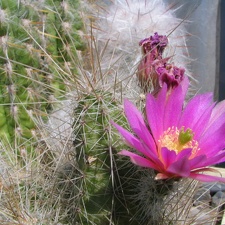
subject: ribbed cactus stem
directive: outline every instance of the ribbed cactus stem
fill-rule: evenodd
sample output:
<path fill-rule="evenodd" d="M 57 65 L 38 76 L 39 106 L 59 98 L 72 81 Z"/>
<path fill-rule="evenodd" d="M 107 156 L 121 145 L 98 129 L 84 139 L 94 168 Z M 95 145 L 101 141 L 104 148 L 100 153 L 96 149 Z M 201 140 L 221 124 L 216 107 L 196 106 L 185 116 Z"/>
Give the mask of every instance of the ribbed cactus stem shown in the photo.
<path fill-rule="evenodd" d="M 107 93 L 94 93 L 92 94 L 87 94 L 83 96 L 75 110 L 75 118 L 79 118 L 74 123 L 75 142 L 77 162 L 81 177 L 79 184 L 82 194 L 79 198 L 77 221 L 83 224 L 108 224 L 112 216 L 113 199 L 112 180 L 113 174 L 111 173 L 112 167 L 112 149 L 110 125 L 110 115 L 120 113 L 116 107 L 116 103 L 112 98 L 111 94 Z"/>
<path fill-rule="evenodd" d="M 115 150 L 116 142 L 118 145 L 118 136 L 114 133 L 110 122 L 112 119 L 123 123 L 124 119 L 121 107 L 119 102 L 117 102 L 109 92 L 95 91 L 94 93 L 88 94 L 84 94 L 77 107 L 75 110 L 75 116 L 74 129 L 75 139 L 74 143 L 76 148 L 76 155 L 80 180 L 78 183 L 82 194 L 78 197 L 79 201 L 79 205 L 77 205 L 78 211 L 76 222 L 78 221 L 83 224 L 117 224 L 113 222 L 117 220 L 115 213 L 116 213 L 115 204 L 115 176 L 117 176 L 115 161 L 115 154 L 117 153 Z"/>

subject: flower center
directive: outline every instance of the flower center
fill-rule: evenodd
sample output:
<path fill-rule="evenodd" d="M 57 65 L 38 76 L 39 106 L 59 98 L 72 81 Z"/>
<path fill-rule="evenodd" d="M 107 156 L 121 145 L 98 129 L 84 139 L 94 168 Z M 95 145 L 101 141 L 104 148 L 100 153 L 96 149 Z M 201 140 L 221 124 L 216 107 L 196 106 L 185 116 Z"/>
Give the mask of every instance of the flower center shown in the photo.
<path fill-rule="evenodd" d="M 185 131 L 183 126 L 179 131 L 177 127 L 169 127 L 160 137 L 160 138 L 158 141 L 160 145 L 160 147 L 165 147 L 169 150 L 173 150 L 174 151 L 178 154 L 180 152 L 185 149 L 190 148 L 192 149 L 192 155 L 197 153 L 198 149 L 199 151 L 198 143 L 195 139 L 194 141 L 193 138 L 194 135 L 191 129 L 186 129 Z"/>

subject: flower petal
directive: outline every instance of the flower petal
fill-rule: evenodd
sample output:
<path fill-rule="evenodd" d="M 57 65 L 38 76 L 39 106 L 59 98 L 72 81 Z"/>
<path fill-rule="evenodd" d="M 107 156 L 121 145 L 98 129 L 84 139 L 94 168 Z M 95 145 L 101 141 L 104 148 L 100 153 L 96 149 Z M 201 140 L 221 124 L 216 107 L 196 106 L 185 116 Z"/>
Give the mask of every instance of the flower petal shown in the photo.
<path fill-rule="evenodd" d="M 202 182 L 215 182 L 219 181 L 220 182 L 225 182 L 225 178 L 221 177 L 213 176 L 204 174 L 192 173 L 189 175 L 190 178 L 198 180 Z"/>
<path fill-rule="evenodd" d="M 164 166 L 165 164 L 166 168 L 168 167 L 172 168 L 169 166 L 180 160 L 184 160 L 182 159 L 185 158 L 189 159 L 190 155 L 191 157 L 192 150 L 191 148 L 185 149 L 180 152 L 181 153 L 176 154 L 176 152 L 174 151 L 168 150 L 168 149 L 164 147 L 161 151 L 163 160 L 164 162 Z"/>
<path fill-rule="evenodd" d="M 199 141 L 199 145 L 200 149 L 198 152 L 198 156 L 200 154 L 205 154 L 208 158 L 213 157 L 213 156 L 218 154 L 218 152 L 225 148 L 225 140 L 224 136 L 225 132 L 225 124 L 221 124 L 223 123 L 219 120 L 216 121 L 211 127 L 207 129 L 207 131 Z"/>
<path fill-rule="evenodd" d="M 211 164 L 207 164 L 206 161 L 207 163 L 207 159 L 206 155 L 198 155 L 200 156 L 196 156 L 195 158 L 189 160 L 190 168 L 191 170 L 203 167 L 207 165 L 207 166 L 209 165 L 213 165 Z"/>
<path fill-rule="evenodd" d="M 163 121 L 164 127 L 163 125 L 164 130 L 166 130 L 170 127 L 175 126 L 177 126 L 178 121 L 180 118 L 182 110 L 182 108 L 185 96 L 185 92 L 184 94 L 181 86 L 177 86 L 177 87 L 173 89 L 167 100 L 164 112 L 164 117 Z"/>
<path fill-rule="evenodd" d="M 195 131 L 195 127 L 197 123 L 201 118 L 205 111 L 207 109 L 211 106 L 212 100 L 212 93 L 206 93 L 208 94 L 204 94 L 198 95 L 191 99 L 186 106 L 183 112 L 179 122 L 179 128 L 183 126 L 186 128 L 189 128 Z M 202 124 L 202 126 L 206 126 L 207 124 L 206 125 Z"/>
<path fill-rule="evenodd" d="M 194 130 L 195 136 L 194 134 L 194 139 L 199 139 L 202 134 L 206 128 L 208 123 L 209 122 L 212 111 L 215 105 L 216 104 L 212 104 L 209 108 L 208 107 L 199 119 L 194 126 Z"/>
<path fill-rule="evenodd" d="M 133 153 L 126 150 L 122 150 L 122 151 L 118 153 L 118 154 L 126 156 L 129 156 L 131 160 L 131 162 L 139 166 L 144 167 L 151 168 L 156 170 L 160 170 L 159 169 L 156 164 L 151 161 L 138 155 Z"/>
<path fill-rule="evenodd" d="M 158 94 L 157 98 L 156 98 L 150 94 L 147 95 L 146 102 L 146 112 L 148 123 L 150 127 L 152 133 L 155 140 L 158 140 L 163 132 L 163 118 L 165 105 L 167 89 L 166 84 L 164 84 L 162 88 Z"/>
<path fill-rule="evenodd" d="M 213 156 L 209 158 L 206 158 L 203 162 L 202 160 L 201 167 L 204 167 L 214 165 L 225 161 L 225 151 L 221 152 L 220 154 Z"/>
<path fill-rule="evenodd" d="M 153 160 L 159 157 L 158 156 L 156 153 L 155 147 L 155 145 L 153 149 L 148 149 L 144 148 L 144 147 L 139 139 L 138 139 L 125 129 L 117 124 L 113 122 L 111 122 L 117 129 L 123 137 L 129 146 L 130 146 L 138 151 L 151 159 L 152 158 Z"/>
<path fill-rule="evenodd" d="M 182 93 L 183 91 L 184 95 L 186 95 L 188 90 L 189 84 L 189 80 L 188 76 L 184 76 L 182 82 L 180 84 L 182 88 Z"/>
<path fill-rule="evenodd" d="M 162 161 L 165 167 L 164 167 L 165 169 L 174 162 L 177 156 L 175 151 L 171 150 L 173 151 L 166 149 L 168 148 L 165 147 L 161 148 L 161 153 Z"/>
<path fill-rule="evenodd" d="M 181 158 L 185 157 L 189 159 L 192 153 L 192 148 L 186 148 L 188 149 L 183 149 L 182 151 L 177 154 L 176 161 L 181 159 Z"/>
<path fill-rule="evenodd" d="M 158 173 L 155 178 L 155 180 L 158 180 L 170 178 L 168 175 L 162 173 Z"/>
<path fill-rule="evenodd" d="M 212 126 L 210 125 L 213 124 L 221 115 L 225 113 L 225 100 L 222 101 L 218 103 L 217 103 L 212 112 L 210 120 L 208 124 L 208 126 Z"/>
<path fill-rule="evenodd" d="M 153 138 L 145 124 L 145 122 L 141 114 L 137 109 L 130 101 L 126 100 L 124 102 L 124 108 L 126 116 L 130 125 L 132 129 L 139 138 L 143 140 L 143 141 L 151 150 L 155 151 L 155 146 Z"/>
<path fill-rule="evenodd" d="M 190 168 L 189 161 L 187 157 L 184 157 L 179 160 L 175 162 L 168 167 L 167 172 L 177 175 L 181 177 L 188 177 L 190 174 Z"/>

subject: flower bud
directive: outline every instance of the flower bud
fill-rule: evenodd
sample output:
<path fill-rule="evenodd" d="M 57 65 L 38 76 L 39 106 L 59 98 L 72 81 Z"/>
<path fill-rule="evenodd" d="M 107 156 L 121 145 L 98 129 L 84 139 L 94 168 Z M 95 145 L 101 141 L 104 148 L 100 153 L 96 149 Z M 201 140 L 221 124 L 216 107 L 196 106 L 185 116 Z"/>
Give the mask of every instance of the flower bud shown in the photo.
<path fill-rule="evenodd" d="M 181 67 L 180 68 L 172 64 L 168 63 L 167 63 L 162 66 L 159 66 L 156 68 L 155 69 L 158 76 L 159 82 L 159 86 L 162 87 L 164 82 L 165 83 L 166 83 L 168 87 L 168 89 L 173 88 L 178 86 L 183 79 L 185 71 L 185 69 Z"/>
<path fill-rule="evenodd" d="M 168 90 L 172 88 L 177 87 L 183 79 L 184 75 L 185 69 L 180 67 L 180 68 L 168 62 L 171 57 L 163 58 L 162 54 L 164 50 L 168 43 L 167 37 L 163 35 L 159 35 L 158 35 L 157 31 L 154 35 L 140 41 L 139 45 L 142 47 L 142 51 L 144 55 L 143 59 L 140 62 L 138 66 L 137 76 L 138 78 L 140 87 L 142 88 L 144 92 L 149 92 L 155 95 L 157 94 L 163 85 L 163 83 L 166 83 L 168 87 Z"/>
<path fill-rule="evenodd" d="M 154 90 L 148 90 L 152 88 L 155 89 L 157 85 L 158 87 L 158 75 L 155 70 L 155 60 L 161 60 L 163 51 L 167 45 L 168 44 L 168 40 L 166 36 L 160 35 L 156 32 L 154 35 L 144 39 L 139 42 L 139 44 L 142 48 L 142 52 L 144 56 L 139 65 L 137 75 L 139 82 L 140 85 L 145 92 L 149 91 L 151 92 Z"/>

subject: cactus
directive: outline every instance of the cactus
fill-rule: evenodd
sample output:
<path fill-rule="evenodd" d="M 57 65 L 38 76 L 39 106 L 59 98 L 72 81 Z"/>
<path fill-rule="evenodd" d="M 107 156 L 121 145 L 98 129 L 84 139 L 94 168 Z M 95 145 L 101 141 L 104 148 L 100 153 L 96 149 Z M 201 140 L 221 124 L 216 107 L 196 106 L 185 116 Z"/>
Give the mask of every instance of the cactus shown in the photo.
<path fill-rule="evenodd" d="M 53 224 L 57 219 L 63 222 L 67 217 L 66 213 L 57 215 L 60 207 L 58 199 L 53 196 L 55 192 L 53 175 L 48 174 L 57 172 L 56 153 L 44 142 L 47 137 L 47 131 L 43 130 L 50 117 L 50 113 L 62 103 L 67 93 L 75 88 L 71 85 L 77 78 L 79 52 L 85 50 L 85 45 L 81 38 L 83 26 L 78 9 L 80 0 L 60 0 L 54 1 L 50 0 L 38 1 L 23 0 L 18 2 L 13 0 L 8 1 L 2 0 L 0 4 L 0 83 L 0 119 L 1 159 L 5 164 L 1 163 L 1 179 L 5 181 L 3 185 L 4 192 L 1 197 L 0 224 L 27 223 L 38 224 Z"/>
<path fill-rule="evenodd" d="M 31 149 L 30 145 L 36 140 L 38 136 L 34 117 L 40 116 L 46 121 L 48 112 L 54 107 L 54 102 L 62 100 L 64 95 L 71 87 L 68 86 L 69 80 L 73 79 L 71 75 L 77 73 L 75 62 L 78 56 L 78 50 L 84 50 L 84 44 L 81 39 L 79 31 L 82 29 L 82 22 L 77 11 L 79 5 L 79 1 L 63 1 L 59 0 L 55 1 L 47 0 L 39 2 L 35 2 L 26 0 L 18 2 L 13 0 L 8 1 L 2 0 L 0 4 L 1 19 L 0 24 L 0 43 L 1 47 L 0 54 L 1 75 L 0 82 L 0 117 L 1 121 L 0 128 L 0 135 L 4 144 L 17 145 L 29 152 Z"/>
<path fill-rule="evenodd" d="M 159 183 L 154 181 L 153 176 L 147 181 L 151 183 L 151 187 L 145 192 L 150 193 L 150 196 L 142 195 L 144 191 L 141 192 L 139 187 L 142 187 L 146 176 L 146 172 L 137 168 L 123 158 L 116 156 L 117 152 L 123 148 L 123 144 L 113 132 L 109 120 L 114 120 L 126 124 L 120 109 L 120 101 L 118 101 L 118 90 L 123 96 L 136 97 L 136 103 L 142 105 L 140 99 L 137 99 L 137 94 L 143 91 L 138 89 L 137 82 L 129 86 L 130 75 L 134 77 L 134 64 L 137 59 L 135 54 L 129 57 L 133 59 L 127 59 L 127 55 L 122 52 L 133 43 L 128 43 L 123 47 L 113 45 L 110 41 L 114 42 L 116 39 L 109 40 L 110 45 L 102 45 L 101 41 L 111 37 L 107 32 L 101 36 L 101 29 L 97 29 L 94 33 L 99 39 L 95 40 L 94 37 L 90 44 L 91 48 L 90 52 L 93 60 L 91 65 L 92 71 L 90 72 L 91 76 L 85 79 L 88 84 L 82 85 L 87 88 L 79 96 L 75 110 L 74 117 L 74 127 L 77 169 L 77 185 L 75 194 L 76 209 L 74 215 L 70 217 L 75 219 L 72 221 L 81 224 L 130 224 L 134 225 L 143 224 L 147 221 L 152 222 L 161 219 L 162 214 L 159 214 L 153 218 L 154 211 L 156 207 L 152 211 L 146 210 L 155 205 L 162 208 L 163 200 L 171 190 L 172 185 L 167 182 Z M 155 202 L 143 212 L 139 211 L 140 206 L 145 205 L 153 200 Z M 132 65 L 128 66 L 130 70 L 126 73 L 124 69 L 130 62 Z M 135 48 L 130 48 L 128 52 L 134 52 Z M 121 36 L 124 42 L 125 36 Z M 157 194 L 157 201 L 154 195 Z M 117 98 L 116 102 L 112 99 Z M 123 65 L 123 60 L 126 61 Z M 110 90 L 113 90 L 110 95 Z M 122 40 L 119 44 L 123 43 Z M 101 86 L 101 92 L 99 86 Z"/>
<path fill-rule="evenodd" d="M 112 224 L 117 225 L 129 223 L 129 224 L 138 225 L 139 216 L 134 218 L 136 207 L 136 203 L 130 195 L 136 193 L 136 186 L 140 177 L 139 169 L 122 157 L 117 154 L 119 150 L 125 147 L 123 143 L 111 123 L 112 120 L 124 126 L 127 124 L 123 112 L 120 101 L 114 97 L 114 95 L 108 91 L 96 89 L 90 92 L 82 94 L 77 101 L 78 105 L 74 110 L 74 116 L 75 120 L 73 126 L 75 138 L 74 143 L 76 155 L 76 173 L 70 174 L 71 178 L 76 179 L 73 189 L 73 199 L 68 205 L 74 204 L 73 212 L 70 216 L 70 222 L 81 224 L 95 224 L 101 225 Z"/>
<path fill-rule="evenodd" d="M 77 214 L 75 219 L 81 224 L 108 224 L 112 223 L 113 212 L 114 208 L 113 184 L 115 179 L 114 174 L 114 143 L 112 143 L 113 135 L 115 136 L 111 130 L 110 121 L 113 118 L 121 121 L 121 110 L 117 102 L 110 93 L 95 91 L 94 93 L 86 94 L 83 96 L 75 110 L 75 118 L 79 118 L 74 123 L 76 155 L 80 180 L 78 187 L 81 193 L 78 197 Z"/>
<path fill-rule="evenodd" d="M 73 167 L 70 167 L 70 180 L 75 179 L 73 186 L 70 186 L 69 205 L 73 205 L 72 211 L 70 211 L 70 222 L 87 225 L 88 224 L 97 224 L 101 225 L 112 224 L 116 225 L 125 224 L 137 225 L 142 224 L 165 224 L 165 221 L 175 222 L 177 218 L 174 214 L 174 208 L 177 203 L 176 196 L 173 196 L 179 186 L 179 196 L 184 195 L 186 188 L 182 190 L 177 181 L 173 179 L 162 181 L 155 181 L 155 171 L 148 169 L 142 169 L 132 164 L 125 158 L 117 155 L 118 151 L 128 147 L 123 144 L 111 125 L 109 120 L 113 120 L 126 127 L 126 121 L 119 101 L 114 98 L 110 92 L 96 90 L 92 90 L 92 92 L 81 95 L 74 113 L 75 120 L 73 125 L 75 138 L 74 142 L 76 154 L 75 172 L 71 173 Z"/>
<path fill-rule="evenodd" d="M 77 77 L 79 50 L 84 50 L 85 46 L 80 37 L 80 31 L 83 25 L 77 11 L 78 1 L 69 0 L 19 1 L 11 1 L 2 0 L 0 4 L 1 9 L 0 24 L 0 42 L 2 47 L 0 51 L 1 74 L 0 125 L 2 137 L 13 146 L 14 157 L 9 158 L 17 171 L 17 150 L 22 157 L 26 149 L 33 153 L 35 149 L 38 153 L 33 157 L 24 157 L 24 163 L 21 170 L 24 176 L 10 179 L 9 185 L 3 184 L 1 223 L 64 224 L 132 225 L 149 224 L 175 224 L 180 216 L 174 215 L 183 207 L 180 200 L 184 192 L 179 187 L 175 190 L 177 182 L 173 180 L 159 181 L 154 181 L 154 171 L 141 169 L 131 163 L 125 158 L 117 155 L 118 151 L 124 148 L 124 144 L 110 123 L 110 119 L 124 127 L 127 124 L 123 115 L 120 98 L 126 97 L 131 98 L 136 97 L 134 101 L 144 109 L 143 103 L 136 98 L 143 92 L 138 88 L 137 80 L 133 79 L 136 69 L 135 65 L 140 57 L 138 43 L 142 38 L 149 36 L 149 24 L 148 13 L 153 10 L 153 25 L 151 29 L 151 34 L 160 27 L 160 33 L 165 30 L 161 17 L 165 20 L 171 19 L 170 26 L 166 25 L 168 35 L 171 27 L 176 28 L 181 21 L 175 20 L 169 11 L 167 18 L 163 5 L 159 5 L 160 19 L 156 14 L 158 1 L 146 2 L 132 0 L 126 1 L 116 1 L 115 5 L 111 4 L 108 12 L 112 15 L 107 18 L 104 14 L 99 16 L 103 19 L 97 29 L 91 28 L 90 43 L 91 48 L 87 50 L 88 61 L 85 57 L 81 63 L 85 68 Z M 71 103 L 76 104 L 73 115 L 73 123 L 74 147 L 67 151 L 67 142 L 62 141 L 62 145 L 51 145 L 55 140 L 54 134 L 50 134 L 45 130 L 37 134 L 36 126 L 42 130 L 42 124 L 37 124 L 36 116 L 40 115 L 42 120 L 50 122 L 53 115 L 48 115 L 53 108 L 64 112 L 66 107 L 71 108 L 73 106 L 62 103 L 67 91 L 76 90 Z M 137 12 L 137 19 L 126 20 L 126 28 L 118 40 L 118 35 L 124 26 L 121 22 L 121 14 L 132 17 Z M 177 34 L 184 35 L 184 31 L 170 36 L 176 41 Z M 58 119 L 65 123 L 66 118 L 62 118 L 64 114 L 59 114 Z M 113 25 L 117 25 L 104 27 L 106 20 Z M 148 4 L 152 4 L 152 10 L 149 11 Z M 93 20 L 98 25 L 98 17 Z M 183 49 L 175 59 L 183 54 Z M 171 56 L 171 51 L 167 51 L 167 56 Z M 33 148 L 33 143 L 37 144 L 37 148 Z M 180 41 L 184 46 L 186 41 Z M 108 11 L 102 7 L 104 13 Z M 140 25 L 135 27 L 136 21 Z M 91 68 L 91 72 L 84 71 Z M 175 209 L 177 203 L 179 210 Z M 127 37 L 131 34 L 131 40 Z M 129 82 L 131 77 L 132 86 Z M 144 94 L 139 97 L 144 98 Z"/>

